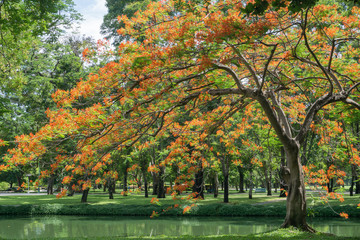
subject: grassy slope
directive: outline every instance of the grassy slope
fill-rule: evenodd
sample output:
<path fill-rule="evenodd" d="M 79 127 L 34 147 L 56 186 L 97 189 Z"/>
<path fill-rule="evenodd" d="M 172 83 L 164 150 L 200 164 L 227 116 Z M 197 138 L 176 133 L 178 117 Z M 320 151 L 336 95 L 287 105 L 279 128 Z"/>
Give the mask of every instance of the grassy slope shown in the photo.
<path fill-rule="evenodd" d="M 150 204 L 151 197 L 146 199 L 142 194 L 133 194 L 126 197 L 116 194 L 115 199 L 109 200 L 107 194 L 97 192 L 89 195 L 87 204 L 80 204 L 81 194 L 70 197 L 65 197 L 59 200 L 54 196 L 39 195 L 37 196 L 20 195 L 10 196 L 0 196 L 0 215 L 40 215 L 44 214 L 53 215 L 98 215 L 149 216 L 155 211 L 165 215 L 173 216 L 182 215 L 183 209 L 193 202 L 185 200 L 178 200 L 174 201 L 170 196 L 165 199 L 159 199 L 160 206 Z M 267 196 L 263 193 L 256 193 L 251 201 L 246 194 L 230 194 L 230 204 L 222 204 L 222 198 L 213 199 L 212 195 L 207 195 L 204 200 L 197 201 L 197 204 L 188 214 L 192 216 L 273 216 L 284 217 L 286 212 L 285 199 L 281 199 L 276 196 Z M 328 204 L 324 204 L 312 197 L 308 197 L 308 212 L 310 216 L 327 217 L 336 217 L 341 212 L 349 213 L 350 217 L 360 217 L 360 208 L 356 207 L 360 201 L 359 196 L 345 196 L 345 200 L 342 204 L 339 200 L 330 200 Z M 174 204 L 179 204 L 180 208 L 173 209 Z M 170 207 L 172 209 L 166 210 Z"/>
<path fill-rule="evenodd" d="M 295 229 L 279 229 L 277 230 L 260 234 L 244 236 L 227 235 L 219 236 L 191 236 L 171 237 L 167 236 L 147 237 L 143 238 L 135 237 L 131 237 L 123 238 L 125 237 L 93 238 L 75 238 L 78 240 L 90 239 L 93 240 L 113 240 L 118 239 L 135 240 L 139 239 L 154 240 L 154 239 L 169 240 L 174 239 L 179 240 L 211 240 L 290 240 L 294 239 L 319 240 L 329 240 L 356 239 L 360 239 L 360 238 L 355 238 L 338 237 L 333 235 L 321 233 L 312 234 L 299 231 Z M 76 239 L 74 238 L 65 238 L 68 239 Z"/>
<path fill-rule="evenodd" d="M 53 195 L 28 196 L 24 195 L 12 196 L 0 196 L 0 205 L 13 205 L 36 204 L 36 205 L 43 204 L 80 204 L 81 196 L 82 195 L 78 194 L 72 197 L 65 197 L 58 199 Z M 149 205 L 152 197 L 144 198 L 143 194 L 132 194 L 125 197 L 115 193 L 115 200 L 108 199 L 108 194 L 99 192 L 90 192 L 88 199 L 88 204 L 117 204 L 140 205 Z M 248 194 L 230 194 L 229 198 L 230 200 L 230 204 L 258 204 L 285 205 L 285 198 L 279 198 L 277 192 L 272 196 L 268 196 L 264 193 L 253 194 L 253 199 L 248 199 Z M 355 206 L 360 203 L 360 197 L 359 195 L 351 197 L 346 195 L 344 197 L 345 201 L 341 203 L 339 200 L 330 200 L 329 202 L 331 206 L 351 205 Z M 213 195 L 209 194 L 205 196 L 205 200 L 198 201 L 198 204 L 209 204 L 222 203 L 222 197 L 220 194 L 218 198 L 213 198 Z M 308 207 L 319 205 L 323 205 L 323 203 L 318 199 L 317 194 L 308 194 Z M 164 199 L 159 199 L 160 203 L 165 204 L 174 204 L 180 201 L 174 201 L 169 195 Z M 186 201 L 182 200 L 181 203 Z"/>
<path fill-rule="evenodd" d="M 203 237 L 185 236 L 174 238 L 169 238 L 168 236 L 147 238 L 141 238 L 144 239 L 202 239 L 206 240 L 217 239 L 221 240 L 226 239 L 242 240 L 245 239 L 272 239 L 270 240 L 281 239 L 344 239 L 344 237 L 338 237 L 319 233 L 314 235 L 297 231 L 292 229 L 288 230 L 280 229 L 275 231 L 267 233 L 248 236 L 207 236 Z M 58 199 L 54 196 L 48 196 L 44 195 L 38 196 L 0 196 L 0 206 L 27 205 L 70 205 L 79 205 L 80 203 L 81 195 L 76 195 L 72 197 L 65 197 L 61 199 Z M 145 199 L 143 195 L 133 194 L 126 197 L 116 194 L 113 200 L 108 199 L 108 195 L 97 192 L 89 195 L 88 201 L 89 205 L 100 207 L 102 205 L 106 206 L 110 204 L 113 205 L 133 205 L 152 206 L 150 203 L 151 198 Z M 284 206 L 286 201 L 280 200 L 277 196 L 266 196 L 266 194 L 260 193 L 254 194 L 254 199 L 249 200 L 247 194 L 230 194 L 230 204 L 226 205 L 236 205 L 249 204 L 258 206 Z M 351 205 L 355 207 L 360 201 L 359 196 L 352 197 L 348 196 L 345 196 L 345 202 L 342 203 L 337 200 L 330 200 L 330 205 L 333 207 L 347 205 Z M 211 195 L 207 195 L 205 200 L 198 202 L 202 205 L 221 204 L 222 200 L 221 196 L 215 200 Z M 174 202 L 169 196 L 165 199 L 160 199 L 161 204 L 187 203 L 185 201 L 181 202 Z M 318 201 L 313 202 L 312 196 L 308 197 L 309 206 L 322 205 L 322 203 Z M 111 238 L 87 238 L 90 239 L 125 239 L 115 237 Z M 127 238 L 126 239 L 140 239 L 137 237 Z M 348 239 L 357 239 L 355 238 L 345 238 Z"/>

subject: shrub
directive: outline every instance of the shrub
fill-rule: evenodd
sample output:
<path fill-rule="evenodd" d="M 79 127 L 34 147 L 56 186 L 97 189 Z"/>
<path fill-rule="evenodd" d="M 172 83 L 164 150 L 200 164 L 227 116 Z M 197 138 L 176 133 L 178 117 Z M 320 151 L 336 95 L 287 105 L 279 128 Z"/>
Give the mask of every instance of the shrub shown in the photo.
<path fill-rule="evenodd" d="M 99 205 L 81 204 L 74 205 L 52 204 L 45 204 L 41 205 L 17 205 L 19 206 L 4 205 L 0 206 L 0 215 L 92 215 L 115 216 L 150 216 L 153 211 L 157 212 L 162 215 L 171 216 L 183 216 L 183 210 L 181 207 L 177 208 L 173 208 L 173 205 L 164 205 L 160 206 L 148 205 L 132 205 L 110 204 Z M 185 216 L 268 216 L 284 217 L 286 213 L 286 207 L 278 205 L 273 206 L 269 205 L 258 205 L 240 204 L 242 205 L 222 204 L 217 204 L 197 205 L 190 210 Z M 315 217 L 337 217 L 339 212 L 345 212 L 349 214 L 349 217 L 360 217 L 360 209 L 355 208 L 357 206 L 346 205 L 342 206 L 334 206 L 333 208 L 322 206 L 315 206 L 311 211 Z"/>
<path fill-rule="evenodd" d="M 9 189 L 10 185 L 8 182 L 0 182 L 0 191 L 7 191 L 5 190 Z"/>

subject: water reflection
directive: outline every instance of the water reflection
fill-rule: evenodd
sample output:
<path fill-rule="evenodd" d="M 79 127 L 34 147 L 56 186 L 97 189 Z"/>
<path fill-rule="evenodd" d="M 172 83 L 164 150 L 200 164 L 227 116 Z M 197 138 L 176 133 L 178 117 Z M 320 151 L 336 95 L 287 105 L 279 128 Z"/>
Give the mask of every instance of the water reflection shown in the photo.
<path fill-rule="evenodd" d="M 119 236 L 144 236 L 167 235 L 171 236 L 186 235 L 212 235 L 235 234 L 245 235 L 259 233 L 275 229 L 282 223 L 283 219 L 279 218 L 201 218 L 174 218 L 162 217 L 154 219 L 139 217 L 103 217 L 59 216 L 31 217 L 3 217 L 0 217 L 0 238 L 22 239 L 37 238 L 92 237 Z M 360 220 L 342 221 L 344 220 L 313 220 L 309 222 L 318 230 L 324 232 L 329 232 L 341 236 L 360 236 Z"/>

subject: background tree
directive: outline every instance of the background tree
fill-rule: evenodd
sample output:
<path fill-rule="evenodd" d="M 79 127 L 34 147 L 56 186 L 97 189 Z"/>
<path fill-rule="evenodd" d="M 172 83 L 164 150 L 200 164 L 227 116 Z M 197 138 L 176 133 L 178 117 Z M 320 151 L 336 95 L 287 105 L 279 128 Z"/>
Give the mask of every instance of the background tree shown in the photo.
<path fill-rule="evenodd" d="M 243 104 L 258 103 L 279 140 L 284 147 L 287 164 L 283 169 L 285 181 L 288 187 L 287 212 L 283 227 L 293 226 L 308 231 L 314 231 L 306 222 L 306 203 L 304 179 L 300 155 L 301 147 L 316 115 L 326 106 L 340 102 L 347 106 L 360 109 L 357 77 L 359 72 L 358 49 L 353 49 L 352 44 L 358 37 L 358 22 L 360 18 L 360 9 L 355 7 L 351 9 L 351 15 L 344 13 L 342 5 L 318 5 L 296 14 L 289 12 L 287 8 L 268 8 L 263 16 L 238 14 L 245 9 L 238 1 L 227 1 L 226 9 L 221 2 L 206 1 L 202 2 L 165 1 L 151 3 L 145 11 L 137 13 L 131 20 L 124 16 L 120 18 L 126 25 L 119 33 L 132 36 L 132 41 L 120 44 L 119 52 L 123 57 L 117 62 L 111 62 L 70 91 L 59 91 L 53 96 L 61 109 L 49 112 L 50 124 L 42 128 L 34 137 L 24 136 L 17 138 L 19 148 L 12 151 L 12 162 L 23 159 L 29 162 L 46 151 L 42 140 L 59 136 L 59 132 L 83 137 L 76 156 L 86 157 L 116 149 L 133 146 L 139 139 L 149 136 L 163 137 L 169 129 L 179 147 L 192 133 L 191 126 L 196 120 L 204 122 L 204 133 L 194 132 L 195 146 L 200 147 L 211 131 L 212 127 L 224 119 Z M 202 114 L 200 108 L 218 98 L 230 98 L 219 115 Z M 71 107 L 80 99 L 91 99 L 102 95 L 99 103 L 80 110 Z M 185 115 L 193 119 L 180 128 L 188 131 L 178 131 L 179 119 Z M 111 112 L 111 107 L 118 102 L 121 109 Z M 30 157 L 22 158 L 30 149 L 33 153 Z M 84 159 L 92 165 L 94 159 Z M 192 151 L 200 158 L 199 151 Z M 179 152 L 190 153 L 179 148 Z M 256 156 L 251 160 L 256 161 Z"/>
<path fill-rule="evenodd" d="M 129 37 L 122 36 L 117 33 L 117 30 L 125 26 L 117 21 L 118 16 L 125 15 L 129 18 L 133 17 L 135 12 L 139 10 L 144 10 L 147 6 L 152 0 L 106 0 L 106 6 L 108 9 L 107 15 L 104 15 L 103 22 L 101 26 L 101 32 L 107 39 L 112 40 L 114 46 L 118 46 L 121 42 Z"/>

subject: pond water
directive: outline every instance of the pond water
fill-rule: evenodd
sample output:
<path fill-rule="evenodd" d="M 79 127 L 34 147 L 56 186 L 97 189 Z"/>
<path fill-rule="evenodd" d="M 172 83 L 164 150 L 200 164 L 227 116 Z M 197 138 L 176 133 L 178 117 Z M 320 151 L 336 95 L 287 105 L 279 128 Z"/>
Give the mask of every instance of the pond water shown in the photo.
<path fill-rule="evenodd" d="M 42 238 L 83 237 L 128 236 L 147 236 L 166 235 L 170 236 L 189 235 L 217 235 L 230 234 L 245 235 L 264 232 L 276 229 L 282 222 L 283 218 L 267 218 L 211 217 L 186 218 L 162 217 L 151 219 L 148 217 L 105 217 L 83 216 L 51 216 L 29 217 L 18 217 L 0 216 L 0 239 L 21 239 Z M 345 220 L 341 219 L 313 219 L 308 222 L 319 231 L 331 233 L 341 236 L 360 236 L 360 219 Z"/>

